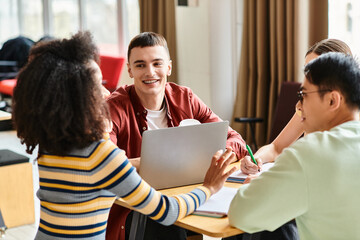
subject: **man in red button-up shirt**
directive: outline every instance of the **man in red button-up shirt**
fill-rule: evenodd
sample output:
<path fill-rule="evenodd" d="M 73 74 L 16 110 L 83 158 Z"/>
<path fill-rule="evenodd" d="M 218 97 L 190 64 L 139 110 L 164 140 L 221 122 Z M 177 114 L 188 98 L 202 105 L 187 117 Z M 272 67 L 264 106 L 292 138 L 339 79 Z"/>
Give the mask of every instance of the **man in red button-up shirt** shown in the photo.
<path fill-rule="evenodd" d="M 167 83 L 167 78 L 171 73 L 171 69 L 172 65 L 167 47 L 166 40 L 160 35 L 153 33 L 142 33 L 133 39 L 129 45 L 128 54 L 128 64 L 127 62 L 129 76 L 134 79 L 134 84 L 129 86 L 122 86 L 114 92 L 108 100 L 113 124 L 113 128 L 110 134 L 112 141 L 118 145 L 118 147 L 124 150 L 129 158 L 136 158 L 140 157 L 142 132 L 148 129 L 148 120 L 147 116 L 149 111 L 165 111 L 165 124 L 156 127 L 171 127 L 178 126 L 181 121 L 185 119 L 195 119 L 202 123 L 222 121 L 219 117 L 194 94 L 189 88 L 177 85 L 173 83 Z M 232 147 L 239 160 L 247 154 L 244 139 L 235 131 L 229 127 L 226 146 Z M 139 163 L 135 162 L 135 166 Z"/>
<path fill-rule="evenodd" d="M 137 36 L 130 42 L 128 50 L 128 64 L 127 62 L 129 76 L 134 79 L 134 84 L 129 86 L 123 86 L 113 92 L 108 100 L 113 126 L 112 132 L 110 134 L 111 139 L 120 148 L 126 151 L 126 153 L 133 165 L 138 168 L 140 163 L 140 159 L 142 134 L 145 130 L 178 126 L 181 121 L 185 119 L 195 119 L 202 123 L 223 121 L 188 88 L 171 83 L 167 83 L 167 78 L 171 73 L 172 64 L 169 53 L 166 41 L 161 35 L 149 32 L 145 32 Z M 145 239 L 186 239 L 186 234 L 183 229 L 175 226 L 166 227 L 159 225 L 155 225 L 148 220 L 147 226 L 145 234 Z M 244 140 L 236 131 L 229 127 L 226 146 L 232 148 L 238 159 L 243 158 L 247 153 Z M 120 208 L 114 204 L 110 213 L 110 219 L 116 214 L 114 208 Z M 113 223 L 109 218 L 107 236 L 110 236 L 110 230 Z"/>

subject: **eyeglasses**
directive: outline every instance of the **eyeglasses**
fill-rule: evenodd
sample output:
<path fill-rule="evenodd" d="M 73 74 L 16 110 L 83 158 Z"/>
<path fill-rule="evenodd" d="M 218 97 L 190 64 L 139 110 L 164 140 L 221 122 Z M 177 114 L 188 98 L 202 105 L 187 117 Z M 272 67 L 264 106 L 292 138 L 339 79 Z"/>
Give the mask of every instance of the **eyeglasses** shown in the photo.
<path fill-rule="evenodd" d="M 320 90 L 308 92 L 305 92 L 301 90 L 297 92 L 297 95 L 301 104 L 303 103 L 304 96 L 307 94 L 313 93 L 326 92 L 330 92 L 333 90 L 327 89 L 323 89 L 325 90 Z"/>

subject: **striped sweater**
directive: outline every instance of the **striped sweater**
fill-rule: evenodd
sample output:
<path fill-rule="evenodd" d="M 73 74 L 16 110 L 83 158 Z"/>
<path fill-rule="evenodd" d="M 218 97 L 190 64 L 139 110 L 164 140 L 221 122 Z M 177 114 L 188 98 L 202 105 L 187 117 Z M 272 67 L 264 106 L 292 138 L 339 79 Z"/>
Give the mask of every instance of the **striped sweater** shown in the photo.
<path fill-rule="evenodd" d="M 125 152 L 119 149 L 108 139 L 96 142 L 84 149 L 75 150 L 66 156 L 57 156 L 43 153 L 38 160 L 40 183 L 40 188 L 37 194 L 41 204 L 40 225 L 35 239 L 104 239 L 109 211 L 116 197 L 120 197 L 140 212 L 165 225 L 173 224 L 177 220 L 191 213 L 209 198 L 210 192 L 206 187 L 198 187 L 189 193 L 172 197 L 168 197 L 153 189 L 137 174 L 136 170 L 127 159 Z"/>

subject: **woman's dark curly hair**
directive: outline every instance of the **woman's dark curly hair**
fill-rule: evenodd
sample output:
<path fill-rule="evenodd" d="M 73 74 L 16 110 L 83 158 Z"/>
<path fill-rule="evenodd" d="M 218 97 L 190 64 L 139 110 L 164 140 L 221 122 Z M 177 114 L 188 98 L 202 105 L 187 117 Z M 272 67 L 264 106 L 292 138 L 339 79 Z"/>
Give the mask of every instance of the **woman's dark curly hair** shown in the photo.
<path fill-rule="evenodd" d="M 106 126 L 105 119 L 109 119 L 108 109 L 105 100 L 102 96 L 100 85 L 94 78 L 94 69 L 89 65 L 90 60 L 99 61 L 98 50 L 89 32 L 80 32 L 68 39 L 54 40 L 38 44 L 31 49 L 28 63 L 19 73 L 13 97 L 13 120 L 18 136 L 26 145 L 28 153 L 32 153 L 35 147 L 39 144 L 39 152 L 45 151 L 51 154 L 64 155 L 74 148 L 82 148 L 102 138 Z"/>

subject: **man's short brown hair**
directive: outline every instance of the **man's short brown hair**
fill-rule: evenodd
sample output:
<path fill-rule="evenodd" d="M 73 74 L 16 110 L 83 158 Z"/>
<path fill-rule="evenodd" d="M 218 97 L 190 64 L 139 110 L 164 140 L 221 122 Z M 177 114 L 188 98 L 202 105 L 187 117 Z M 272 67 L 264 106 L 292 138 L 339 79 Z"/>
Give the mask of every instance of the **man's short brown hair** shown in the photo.
<path fill-rule="evenodd" d="M 170 58 L 170 56 L 166 40 L 165 39 L 162 35 L 152 32 L 143 32 L 133 38 L 130 43 L 128 49 L 127 57 L 129 62 L 129 60 L 131 52 L 131 50 L 136 47 L 140 47 L 142 48 L 144 47 L 161 46 L 165 48 Z"/>

